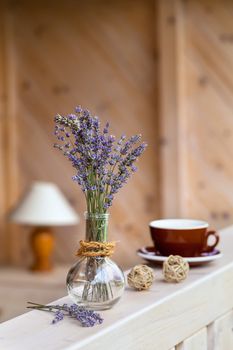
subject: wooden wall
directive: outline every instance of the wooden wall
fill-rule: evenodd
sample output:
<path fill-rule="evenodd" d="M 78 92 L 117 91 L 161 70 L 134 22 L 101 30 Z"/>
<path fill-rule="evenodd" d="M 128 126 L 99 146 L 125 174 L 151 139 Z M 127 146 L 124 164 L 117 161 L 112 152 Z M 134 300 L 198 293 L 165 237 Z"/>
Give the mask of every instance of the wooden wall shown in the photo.
<path fill-rule="evenodd" d="M 233 136 L 233 80 L 231 72 L 233 65 L 233 25 L 232 21 L 233 1 L 201 0 L 177 1 L 168 0 L 160 3 L 159 9 L 160 51 L 161 55 L 160 94 L 161 107 L 160 112 L 162 142 L 161 161 L 161 168 L 165 178 L 162 184 L 163 214 L 168 216 L 175 215 L 187 217 L 198 217 L 209 221 L 212 226 L 217 228 L 232 224 L 233 220 L 233 168 L 232 164 Z"/>
<path fill-rule="evenodd" d="M 134 252 L 137 248 L 150 242 L 147 222 L 158 217 L 194 217 L 206 219 L 216 228 L 232 223 L 233 211 L 233 168 L 231 160 L 233 140 L 232 97 L 233 83 L 231 72 L 233 61 L 233 28 L 231 18 L 233 7 L 232 1 L 202 0 L 134 0 L 106 1 L 102 0 L 82 1 L 1 1 L 0 22 L 0 140 L 1 144 L 0 155 L 0 226 L 0 262 L 27 265 L 31 259 L 28 247 L 28 231 L 8 224 L 4 218 L 9 209 L 33 180 L 53 181 L 58 184 L 81 215 L 84 210 L 84 199 L 80 190 L 71 180 L 73 170 L 67 162 L 52 146 L 53 116 L 57 113 L 70 113 L 75 105 L 80 103 L 99 115 L 103 121 L 110 120 L 113 133 L 119 136 L 123 130 L 129 135 L 141 132 L 150 146 L 139 164 L 139 171 L 117 197 L 111 212 L 110 238 L 120 240 L 115 257 L 125 268 L 139 261 Z M 78 227 L 57 229 L 55 260 L 60 263 L 72 263 L 78 239 L 83 238 L 84 228 L 82 222 Z"/>
<path fill-rule="evenodd" d="M 124 131 L 129 135 L 141 132 L 151 146 L 140 163 L 140 170 L 117 197 L 111 212 L 110 239 L 119 240 L 118 250 L 114 258 L 130 266 L 136 258 L 135 250 L 146 241 L 150 243 L 147 222 L 158 215 L 157 158 L 156 150 L 157 128 L 155 40 L 155 6 L 153 1 L 75 1 L 41 2 L 17 1 L 7 6 L 4 15 L 5 60 L 10 63 L 5 68 L 10 86 L 4 85 L 10 93 L 9 99 L 4 103 L 12 110 L 7 114 L 3 113 L 2 117 L 5 121 L 10 138 L 11 127 L 7 119 L 11 119 L 16 127 L 16 144 L 11 145 L 11 139 L 8 140 L 12 148 L 5 147 L 6 158 L 10 160 L 13 154 L 15 162 L 1 171 L 5 173 L 5 183 L 10 186 L 17 184 L 18 191 L 11 194 L 14 202 L 32 180 L 52 181 L 58 184 L 83 218 L 84 198 L 79 188 L 71 180 L 74 171 L 61 154 L 53 148 L 53 118 L 56 113 L 71 113 L 76 105 L 81 104 L 87 107 L 102 118 L 103 122 L 110 120 L 112 133 L 120 136 Z M 55 258 L 58 262 L 72 262 L 78 240 L 84 237 L 84 227 L 82 222 L 78 227 L 59 229 L 56 234 L 57 242 Z M 28 232 L 15 232 L 14 228 L 8 226 L 9 231 L 1 232 L 8 245 L 7 260 L 17 264 L 27 264 L 30 259 L 28 244 Z M 132 248 L 128 245 L 130 238 Z"/>
<path fill-rule="evenodd" d="M 233 6 L 233 1 L 204 1 L 193 1 L 186 7 L 186 52 L 185 56 L 186 72 L 186 89 L 184 98 L 186 102 L 186 136 L 185 146 L 187 154 L 187 179 L 186 188 L 191 189 L 186 198 L 187 215 L 201 216 L 208 218 L 214 225 L 223 226 L 233 222 L 233 77 L 232 73 L 233 63 L 233 24 L 232 20 Z"/>

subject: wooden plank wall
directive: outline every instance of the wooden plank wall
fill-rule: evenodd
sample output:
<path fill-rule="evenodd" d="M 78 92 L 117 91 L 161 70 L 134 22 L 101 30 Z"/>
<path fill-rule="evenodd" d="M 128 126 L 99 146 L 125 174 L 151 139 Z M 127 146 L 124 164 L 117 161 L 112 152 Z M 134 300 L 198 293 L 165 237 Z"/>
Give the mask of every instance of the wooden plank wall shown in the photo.
<path fill-rule="evenodd" d="M 83 219 L 84 199 L 80 190 L 71 180 L 73 169 L 58 151 L 53 149 L 53 118 L 56 113 L 70 113 L 79 102 L 101 116 L 104 122 L 110 120 L 112 132 L 120 136 L 123 131 L 129 134 L 142 133 L 144 138 L 151 145 L 139 165 L 140 170 L 117 197 L 112 210 L 110 230 L 110 239 L 120 241 L 115 259 L 130 267 L 136 259 L 135 250 L 146 242 L 150 242 L 147 223 L 158 215 L 157 192 L 157 157 L 156 153 L 157 131 L 156 81 L 155 28 L 155 5 L 153 0 L 143 1 L 94 1 L 90 2 L 76 1 L 42 2 L 16 1 L 7 9 L 5 16 L 9 30 L 13 30 L 10 40 L 10 47 L 14 49 L 13 53 L 15 82 L 11 82 L 11 91 L 16 97 L 15 110 L 9 113 L 9 118 L 14 118 L 17 126 L 17 146 L 14 145 L 14 151 L 18 158 L 19 188 L 20 195 L 32 180 L 53 181 L 59 185 Z M 84 234 L 83 221 L 78 227 L 59 229 L 56 235 L 56 261 L 69 263 L 73 260 L 78 241 Z M 22 264 L 28 264 L 30 257 L 28 246 L 28 230 L 21 230 L 21 235 L 13 234 L 13 242 L 19 244 L 16 250 L 11 243 L 9 251 L 10 261 L 15 260 L 15 254 L 20 254 Z M 7 76 L 13 76 L 12 67 L 8 67 Z M 132 246 L 129 251 L 129 238 Z M 13 28 L 9 27 L 13 20 Z"/>
<path fill-rule="evenodd" d="M 185 9 L 185 37 L 186 44 L 185 52 L 186 86 L 185 96 L 186 120 L 186 138 L 183 145 L 186 150 L 186 165 L 187 171 L 185 216 L 204 217 L 211 222 L 213 227 L 220 227 L 232 224 L 233 220 L 233 117 L 233 77 L 231 73 L 233 65 L 233 24 L 232 19 L 233 1 L 192 0 L 187 2 Z"/>
<path fill-rule="evenodd" d="M 1 152 L 0 185 L 0 214 L 2 218 L 32 180 L 52 181 L 58 184 L 81 215 L 84 210 L 84 202 L 81 192 L 70 179 L 74 172 L 66 160 L 52 148 L 53 116 L 57 113 L 69 113 L 76 104 L 81 103 L 102 117 L 103 121 L 110 120 L 113 132 L 119 136 L 123 130 L 130 135 L 141 131 L 150 146 L 140 163 L 139 171 L 115 200 L 111 213 L 110 238 L 120 240 L 115 259 L 125 267 L 131 266 L 139 260 L 134 253 L 137 248 L 150 242 L 147 224 L 150 220 L 159 217 L 194 217 L 206 219 L 216 228 L 232 223 L 233 213 L 233 168 L 231 164 L 233 137 L 232 104 L 233 83 L 231 73 L 233 61 L 232 40 L 233 28 L 231 18 L 233 3 L 229 1 L 205 0 L 138 0 L 116 1 L 94 0 L 86 2 L 73 0 L 56 2 L 19 0 L 14 2 L 8 1 L 1 14 L 0 47 L 0 71 L 4 78 L 0 82 L 0 114 Z M 15 228 L 0 228 L 1 260 L 24 265 L 28 264 L 31 257 L 28 247 L 28 231 L 21 229 L 19 234 Z M 55 260 L 60 263 L 74 261 L 73 253 L 84 232 L 83 222 L 77 227 L 57 230 Z"/>
<path fill-rule="evenodd" d="M 163 69 L 159 79 L 160 105 L 160 132 L 162 139 L 160 163 L 162 171 L 165 175 L 161 184 L 163 205 L 162 216 L 178 215 L 182 217 L 202 218 L 210 222 L 211 226 L 217 228 L 232 224 L 233 216 L 233 192 L 232 171 L 233 121 L 232 117 L 233 97 L 233 82 L 231 72 L 233 64 L 233 42 L 232 38 L 233 26 L 231 19 L 233 8 L 233 3 L 229 1 L 190 0 L 186 1 L 168 1 L 159 1 L 159 24 L 158 31 L 160 35 L 159 48 L 162 59 L 159 66 Z"/>

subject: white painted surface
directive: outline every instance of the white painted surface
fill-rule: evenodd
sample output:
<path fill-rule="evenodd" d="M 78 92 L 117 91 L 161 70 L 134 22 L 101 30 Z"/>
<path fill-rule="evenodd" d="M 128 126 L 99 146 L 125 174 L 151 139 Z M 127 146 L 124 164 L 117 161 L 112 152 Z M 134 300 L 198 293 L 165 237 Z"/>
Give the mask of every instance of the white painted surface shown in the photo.
<path fill-rule="evenodd" d="M 205 326 L 204 328 L 194 334 L 185 340 L 184 340 L 182 344 L 179 344 L 176 348 L 176 350 L 207 350 L 207 330 Z"/>
<path fill-rule="evenodd" d="M 232 310 L 219 318 L 208 327 L 208 350 L 232 350 L 233 348 L 233 312 Z"/>
<path fill-rule="evenodd" d="M 0 349 L 9 350 L 42 350 L 74 350 L 78 349 L 89 350 L 99 349 L 124 350 L 130 349 L 137 350 L 145 349 L 150 350 L 168 350 L 208 325 L 233 308 L 233 256 L 232 252 L 233 244 L 233 227 L 221 231 L 221 244 L 220 248 L 224 253 L 223 258 L 208 265 L 192 269 L 188 279 L 180 284 L 168 284 L 162 279 L 161 268 L 155 268 L 156 279 L 150 291 L 138 292 L 127 289 L 122 299 L 113 309 L 102 312 L 104 323 L 93 328 L 81 328 L 75 320 L 68 319 L 56 325 L 50 325 L 51 315 L 45 312 L 34 311 L 18 317 L 0 325 Z M 67 296 L 58 303 L 70 302 Z"/>

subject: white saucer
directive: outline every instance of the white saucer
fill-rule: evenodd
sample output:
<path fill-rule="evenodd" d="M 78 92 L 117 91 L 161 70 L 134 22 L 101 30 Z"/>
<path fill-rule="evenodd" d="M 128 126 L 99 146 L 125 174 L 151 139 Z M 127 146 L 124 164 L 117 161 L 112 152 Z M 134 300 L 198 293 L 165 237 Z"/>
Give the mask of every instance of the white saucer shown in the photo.
<path fill-rule="evenodd" d="M 200 256 L 196 257 L 185 257 L 185 258 L 191 266 L 200 265 L 214 261 L 222 257 L 222 253 L 219 250 L 215 249 L 212 252 L 208 253 L 204 253 Z M 162 264 L 167 258 L 167 256 L 163 256 L 152 250 L 155 248 L 151 247 L 141 247 L 137 252 L 138 255 L 146 260 L 159 264 Z"/>

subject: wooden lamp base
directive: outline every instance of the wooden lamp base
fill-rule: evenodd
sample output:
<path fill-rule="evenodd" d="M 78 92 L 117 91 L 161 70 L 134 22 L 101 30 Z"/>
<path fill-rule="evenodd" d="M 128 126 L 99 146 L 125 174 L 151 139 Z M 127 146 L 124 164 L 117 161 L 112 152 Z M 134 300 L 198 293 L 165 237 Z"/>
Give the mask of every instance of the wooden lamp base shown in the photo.
<path fill-rule="evenodd" d="M 51 229 L 47 227 L 38 227 L 32 232 L 31 237 L 31 245 L 34 257 L 34 262 L 31 268 L 31 270 L 39 272 L 47 271 L 51 271 L 53 267 L 51 261 L 51 255 L 53 251 L 54 245 L 54 237 Z"/>

